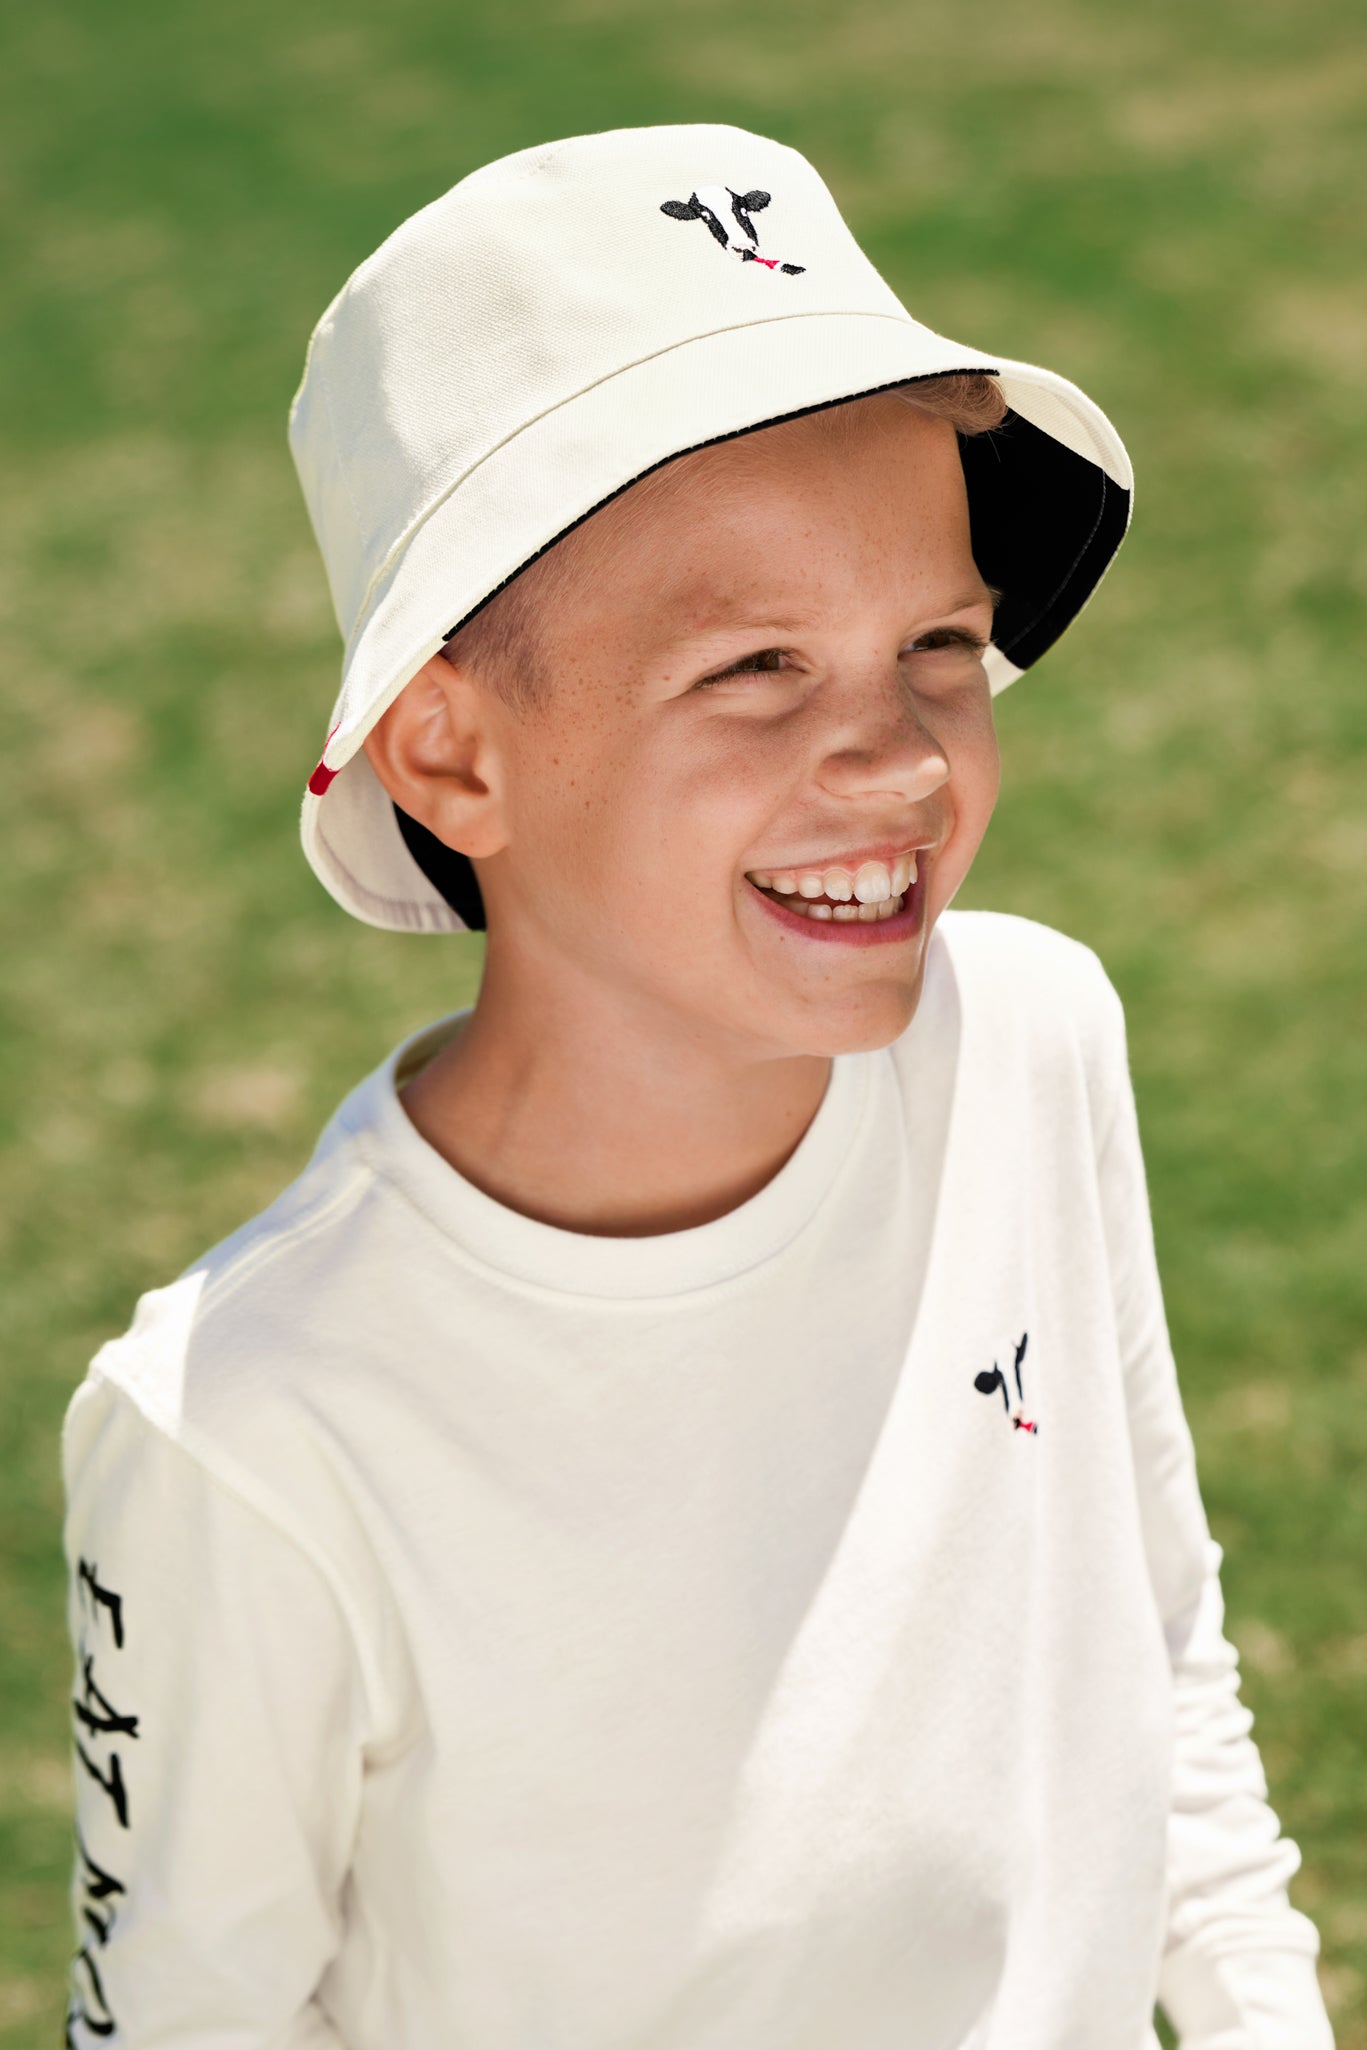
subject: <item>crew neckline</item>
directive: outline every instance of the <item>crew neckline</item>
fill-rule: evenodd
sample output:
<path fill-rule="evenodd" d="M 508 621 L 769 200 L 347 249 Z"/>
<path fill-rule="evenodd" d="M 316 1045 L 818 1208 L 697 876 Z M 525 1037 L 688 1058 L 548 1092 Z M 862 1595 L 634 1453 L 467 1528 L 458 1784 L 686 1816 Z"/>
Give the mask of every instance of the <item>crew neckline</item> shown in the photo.
<path fill-rule="evenodd" d="M 345 1121 L 370 1167 L 398 1188 L 464 1257 L 521 1286 L 565 1294 L 637 1299 L 685 1293 L 732 1280 L 778 1254 L 798 1236 L 832 1191 L 874 1105 L 874 1064 L 888 1060 L 887 1049 L 836 1054 L 819 1106 L 787 1161 L 761 1190 L 719 1218 L 674 1232 L 626 1238 L 575 1232 L 530 1217 L 494 1199 L 470 1181 L 421 1136 L 404 1109 L 397 1090 L 457 1032 L 473 1006 L 447 1015 L 402 1042 L 360 1088 Z"/>

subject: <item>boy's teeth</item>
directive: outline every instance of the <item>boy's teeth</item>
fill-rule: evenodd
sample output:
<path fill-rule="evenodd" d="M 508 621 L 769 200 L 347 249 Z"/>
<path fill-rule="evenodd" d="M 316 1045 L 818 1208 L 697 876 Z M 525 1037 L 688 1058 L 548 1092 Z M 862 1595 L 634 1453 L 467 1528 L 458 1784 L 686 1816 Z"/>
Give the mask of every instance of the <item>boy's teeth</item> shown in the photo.
<path fill-rule="evenodd" d="M 917 878 L 917 858 L 914 853 L 900 856 L 892 865 L 879 861 L 864 862 L 855 872 L 839 865 L 822 871 L 749 871 L 751 881 L 785 896 L 797 896 L 806 900 L 826 899 L 837 905 L 848 905 L 852 900 L 863 906 L 880 904 L 905 893 Z"/>
<path fill-rule="evenodd" d="M 902 909 L 905 898 L 899 895 L 888 898 L 877 904 L 810 902 L 792 892 L 793 900 L 787 908 L 802 916 L 817 920 L 879 922 L 894 915 Z"/>

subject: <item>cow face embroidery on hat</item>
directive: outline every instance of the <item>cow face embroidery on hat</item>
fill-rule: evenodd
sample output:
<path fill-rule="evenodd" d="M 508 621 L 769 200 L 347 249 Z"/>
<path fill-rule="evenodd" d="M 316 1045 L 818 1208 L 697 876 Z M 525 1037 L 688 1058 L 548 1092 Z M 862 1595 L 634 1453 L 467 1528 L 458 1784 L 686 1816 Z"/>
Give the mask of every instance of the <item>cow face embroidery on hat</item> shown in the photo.
<path fill-rule="evenodd" d="M 742 194 L 722 185 L 703 185 L 694 190 L 687 201 L 667 200 L 661 204 L 660 211 L 678 220 L 702 220 L 712 236 L 721 246 L 744 262 L 754 262 L 789 275 L 803 274 L 806 267 L 759 254 L 759 238 L 750 215 L 770 205 L 771 194 L 761 190 L 752 190 Z"/>
<path fill-rule="evenodd" d="M 1021 1367 L 1028 1341 L 1028 1332 L 1022 1334 L 1016 1349 L 1013 1365 L 1019 1405 L 1014 1411 L 1011 1406 L 1006 1379 L 996 1361 L 991 1369 L 979 1372 L 975 1377 L 974 1384 L 978 1391 L 990 1396 L 1000 1388 L 1007 1415 L 1014 1429 L 1037 1435 L 1039 1427 L 1036 1421 L 1028 1420 L 1024 1415 Z"/>

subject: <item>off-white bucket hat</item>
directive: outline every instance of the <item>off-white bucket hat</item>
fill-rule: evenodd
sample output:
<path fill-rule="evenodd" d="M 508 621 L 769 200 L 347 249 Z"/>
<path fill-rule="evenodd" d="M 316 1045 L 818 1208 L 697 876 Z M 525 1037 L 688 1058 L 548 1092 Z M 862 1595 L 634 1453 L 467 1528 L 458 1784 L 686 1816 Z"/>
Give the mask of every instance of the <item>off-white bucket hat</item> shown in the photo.
<path fill-rule="evenodd" d="M 393 807 L 361 747 L 367 732 L 419 668 L 483 602 L 576 524 L 659 464 L 698 446 L 911 379 L 967 369 L 995 375 L 1010 411 L 1002 428 L 960 439 L 977 567 L 1002 592 L 985 666 L 995 694 L 1037 660 L 1085 606 L 1129 527 L 1133 475 L 1124 446 L 1102 410 L 1062 375 L 948 340 L 912 318 L 858 246 L 821 178 L 797 150 L 729 125 L 674 125 L 610 131 L 528 148 L 477 170 L 400 225 L 353 274 L 316 324 L 289 417 L 289 438 L 345 644 L 339 700 L 302 805 L 302 845 L 321 882 L 350 913 L 376 926 L 409 931 L 478 930 L 485 921 L 473 868 Z"/>

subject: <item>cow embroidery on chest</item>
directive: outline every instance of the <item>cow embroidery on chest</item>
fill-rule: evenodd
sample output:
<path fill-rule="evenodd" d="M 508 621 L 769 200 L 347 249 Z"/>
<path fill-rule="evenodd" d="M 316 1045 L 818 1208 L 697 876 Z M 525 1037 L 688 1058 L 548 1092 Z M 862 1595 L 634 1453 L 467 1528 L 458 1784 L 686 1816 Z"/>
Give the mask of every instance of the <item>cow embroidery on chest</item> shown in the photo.
<path fill-rule="evenodd" d="M 682 221 L 701 220 L 721 247 L 745 262 L 758 263 L 769 269 L 792 275 L 802 274 L 806 267 L 763 255 L 759 251 L 759 238 L 751 216 L 770 204 L 771 195 L 761 189 L 740 193 L 722 185 L 703 185 L 694 190 L 687 201 L 667 200 L 661 204 L 660 212 Z"/>
<path fill-rule="evenodd" d="M 1038 1434 L 1038 1423 L 1025 1417 L 1024 1410 L 1021 1367 L 1028 1343 L 1028 1332 L 1024 1332 L 1016 1347 L 1013 1366 L 1019 1406 L 1013 1410 L 1006 1378 L 995 1360 L 992 1369 L 979 1372 L 975 1377 L 974 1385 L 982 1394 L 990 1396 L 1000 1389 L 1005 1409 L 1013 1429 Z"/>

